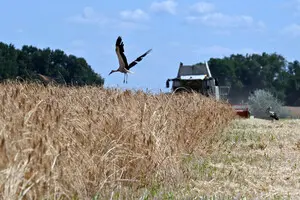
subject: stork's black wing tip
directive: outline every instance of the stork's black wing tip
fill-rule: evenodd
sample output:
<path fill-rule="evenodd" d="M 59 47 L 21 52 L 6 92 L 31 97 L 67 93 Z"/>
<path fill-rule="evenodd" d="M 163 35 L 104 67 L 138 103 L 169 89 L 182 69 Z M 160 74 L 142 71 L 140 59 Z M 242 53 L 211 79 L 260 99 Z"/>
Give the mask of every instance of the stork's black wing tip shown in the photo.
<path fill-rule="evenodd" d="M 116 46 L 120 46 L 122 43 L 122 37 L 120 36 L 119 35 L 116 41 Z"/>
<path fill-rule="evenodd" d="M 119 35 L 117 38 L 117 41 L 121 41 L 122 39 L 121 35 L 120 37 Z"/>

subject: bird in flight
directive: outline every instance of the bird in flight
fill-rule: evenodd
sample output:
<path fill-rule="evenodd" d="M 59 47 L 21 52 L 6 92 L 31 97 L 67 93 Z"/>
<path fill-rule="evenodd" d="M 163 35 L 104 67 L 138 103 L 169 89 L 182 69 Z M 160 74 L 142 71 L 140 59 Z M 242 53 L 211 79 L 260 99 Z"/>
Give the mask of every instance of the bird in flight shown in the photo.
<path fill-rule="evenodd" d="M 127 83 L 128 75 L 128 73 L 134 73 L 128 70 L 140 62 L 146 55 L 152 51 L 152 49 L 150 49 L 146 52 L 137 58 L 128 65 L 127 59 L 124 53 L 124 44 L 122 40 L 121 36 L 119 36 L 116 41 L 116 46 L 115 50 L 118 58 L 119 64 L 119 68 L 116 70 L 112 70 L 109 74 L 109 75 L 115 72 L 119 72 L 124 73 L 124 78 L 123 83 Z"/>

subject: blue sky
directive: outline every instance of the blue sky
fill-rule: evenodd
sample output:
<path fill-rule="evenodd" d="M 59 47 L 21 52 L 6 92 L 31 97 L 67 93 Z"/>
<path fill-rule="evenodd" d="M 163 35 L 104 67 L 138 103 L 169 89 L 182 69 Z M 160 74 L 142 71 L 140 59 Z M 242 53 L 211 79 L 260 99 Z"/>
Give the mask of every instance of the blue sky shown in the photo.
<path fill-rule="evenodd" d="M 32 45 L 42 48 L 61 49 L 67 53 L 85 58 L 95 71 L 105 78 L 105 86 L 139 89 L 147 88 L 153 91 L 165 90 L 165 79 L 175 77 L 177 73 L 179 62 L 186 64 L 193 64 L 208 60 L 212 57 L 220 57 L 227 56 L 233 53 L 258 53 L 265 52 L 269 53 L 276 52 L 281 54 L 289 60 L 300 60 L 299 48 L 300 44 L 300 0 L 225 0 L 199 1 L 189 0 L 134 0 L 122 1 L 112 0 L 108 1 L 98 0 L 81 1 L 69 0 L 60 1 L 56 0 L 48 1 L 35 0 L 17 1 L 2 0 L 0 8 L 0 21 L 1 25 L 0 40 L 7 43 L 12 43 L 19 48 L 25 44 Z M 129 74 L 128 84 L 123 84 L 123 74 L 117 73 L 107 76 L 110 71 L 119 67 L 114 47 L 116 38 L 120 35 L 124 38 L 125 52 L 129 61 L 134 59 L 152 47 L 153 51 L 148 55 L 137 65 L 132 70 L 135 74 Z"/>

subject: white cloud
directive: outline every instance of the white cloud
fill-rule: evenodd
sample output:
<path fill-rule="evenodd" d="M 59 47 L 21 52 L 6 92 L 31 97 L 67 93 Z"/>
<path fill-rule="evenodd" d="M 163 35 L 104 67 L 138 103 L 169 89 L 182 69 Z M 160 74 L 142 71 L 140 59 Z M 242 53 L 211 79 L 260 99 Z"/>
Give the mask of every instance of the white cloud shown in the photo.
<path fill-rule="evenodd" d="M 134 10 L 125 10 L 120 12 L 121 21 L 119 21 L 116 25 L 116 27 L 121 28 L 127 30 L 144 30 L 148 29 L 148 28 L 147 24 L 140 22 L 143 21 L 147 20 L 150 18 L 148 14 L 142 10 L 141 9 L 138 9 Z"/>
<path fill-rule="evenodd" d="M 211 12 L 215 10 L 215 8 L 214 4 L 206 2 L 199 2 L 195 4 L 190 7 L 190 10 L 193 11 L 200 13 L 207 13 Z"/>
<path fill-rule="evenodd" d="M 25 31 L 21 28 L 20 28 L 15 31 L 18 33 L 23 33 Z"/>
<path fill-rule="evenodd" d="M 285 35 L 289 35 L 293 37 L 299 37 L 300 35 L 300 25 L 298 24 L 294 24 L 296 23 L 289 25 L 285 27 L 282 31 L 282 33 L 287 34 Z"/>
<path fill-rule="evenodd" d="M 109 19 L 97 12 L 91 7 L 88 7 L 88 6 L 84 8 L 82 13 L 78 15 L 73 16 L 69 18 L 68 17 L 68 21 L 78 23 L 95 24 L 99 24 L 99 25 L 108 23 Z"/>
<path fill-rule="evenodd" d="M 296 0 L 296 9 L 299 13 L 300 11 L 300 0 Z"/>
<path fill-rule="evenodd" d="M 201 23 L 208 26 L 217 27 L 231 27 L 248 26 L 253 24 L 254 22 L 253 18 L 251 16 L 241 15 L 232 16 L 230 15 L 226 15 L 222 13 L 211 13 L 201 16 L 191 16 L 187 17 L 188 22 L 192 23 L 195 22 Z"/>
<path fill-rule="evenodd" d="M 282 5 L 282 7 L 289 10 L 293 12 L 294 16 L 299 16 L 300 14 L 300 0 L 291 0 L 289 1 L 285 1 Z"/>
<path fill-rule="evenodd" d="M 262 30 L 266 28 L 266 27 L 265 23 L 261 20 L 260 19 L 257 23 L 257 27 Z"/>
<path fill-rule="evenodd" d="M 175 13 L 176 15 L 176 9 L 178 5 L 176 1 L 174 0 L 164 0 L 166 1 L 157 2 L 153 2 L 151 5 L 150 9 L 155 12 L 166 12 L 174 15 Z"/>
<path fill-rule="evenodd" d="M 294 12 L 293 14 L 295 15 L 299 15 L 300 13 L 299 14 L 300 10 L 300 0 L 290 0 L 288 1 L 284 1 L 282 4 L 282 8 L 287 9 Z"/>
<path fill-rule="evenodd" d="M 215 12 L 213 13 L 209 13 L 204 15 L 198 16 L 190 16 L 186 17 L 186 21 L 191 24 L 201 24 L 212 27 L 217 28 L 254 28 L 259 30 L 263 30 L 265 27 L 264 23 L 261 21 L 255 21 L 252 16 L 244 15 L 227 15 L 219 12 Z"/>
<path fill-rule="evenodd" d="M 120 22 L 113 27 L 120 29 L 119 28 L 126 30 L 147 30 L 149 29 L 148 25 L 147 25 L 140 23 L 133 22 L 129 21 L 122 21 Z"/>
<path fill-rule="evenodd" d="M 255 20 L 252 16 L 246 15 L 240 15 L 226 14 L 217 10 L 215 5 L 209 2 L 205 1 L 201 1 L 194 4 L 189 7 L 190 13 L 189 15 L 185 17 L 185 21 L 189 24 L 197 25 L 198 24 L 204 25 L 210 27 L 216 28 L 221 30 L 233 28 L 249 28 L 253 29 L 257 31 L 264 31 L 266 27 L 263 21 Z"/>
<path fill-rule="evenodd" d="M 196 48 L 198 49 L 194 50 L 194 53 L 207 56 L 215 57 L 219 57 L 228 56 L 232 54 L 238 54 L 236 53 L 242 54 L 246 54 L 259 53 L 251 48 L 232 49 L 231 48 L 225 47 L 218 45 L 213 45 L 211 46 Z"/>
<path fill-rule="evenodd" d="M 231 35 L 231 31 L 224 29 L 219 29 L 212 32 L 214 33 L 212 34 L 224 36 L 228 36 Z"/>
<path fill-rule="evenodd" d="M 91 7 L 85 7 L 82 13 L 68 18 L 67 19 L 68 22 L 84 24 L 89 24 L 99 26 L 107 29 L 109 28 L 116 29 L 137 30 L 144 30 L 148 28 L 145 24 L 138 23 L 139 20 L 144 20 L 149 18 L 149 16 L 142 10 L 141 9 L 137 9 L 132 11 L 128 10 L 122 11 L 120 13 L 120 18 L 108 18 L 108 17 L 97 12 Z"/>
<path fill-rule="evenodd" d="M 147 13 L 140 9 L 137 9 L 132 11 L 130 10 L 125 10 L 120 12 L 120 15 L 123 20 L 132 20 L 134 21 L 145 20 L 149 19 L 149 17 Z"/>

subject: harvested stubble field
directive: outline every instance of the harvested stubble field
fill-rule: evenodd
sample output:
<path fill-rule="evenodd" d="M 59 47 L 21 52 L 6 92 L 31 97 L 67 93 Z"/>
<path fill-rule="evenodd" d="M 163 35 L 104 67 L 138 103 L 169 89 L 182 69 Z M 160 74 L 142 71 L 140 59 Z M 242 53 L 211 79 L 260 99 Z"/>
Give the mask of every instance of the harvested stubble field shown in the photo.
<path fill-rule="evenodd" d="M 300 151 L 300 122 L 296 120 L 289 120 L 274 123 L 257 119 L 232 121 L 235 116 L 231 106 L 196 94 L 182 95 L 152 94 L 139 91 L 121 91 L 114 89 L 106 89 L 94 87 L 59 87 L 30 84 L 7 83 L 0 86 L 0 199 L 154 199 L 192 199 L 196 197 L 247 197 L 251 198 L 260 197 L 274 198 L 299 197 L 300 173 L 299 167 Z"/>

